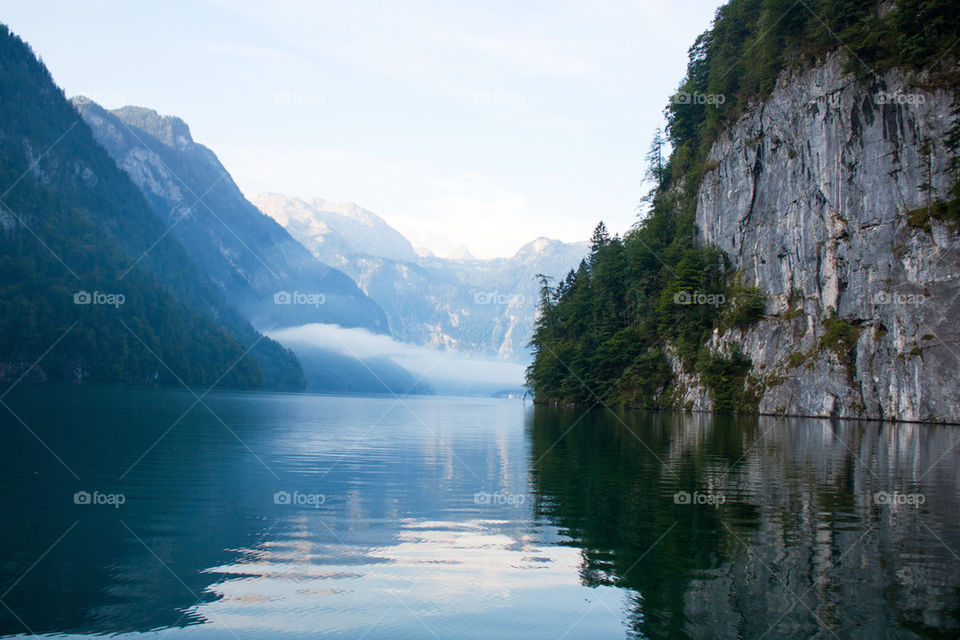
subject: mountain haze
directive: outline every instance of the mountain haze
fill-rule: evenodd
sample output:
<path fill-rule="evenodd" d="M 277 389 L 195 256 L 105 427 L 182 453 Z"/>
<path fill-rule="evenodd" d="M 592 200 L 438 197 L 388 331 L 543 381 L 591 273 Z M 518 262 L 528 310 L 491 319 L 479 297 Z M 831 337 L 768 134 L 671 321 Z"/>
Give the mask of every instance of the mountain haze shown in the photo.
<path fill-rule="evenodd" d="M 585 255 L 586 243 L 568 243 L 542 238 L 530 242 L 511 257 L 485 260 L 469 259 L 458 260 L 418 255 L 409 241 L 379 216 L 349 203 L 333 203 L 320 199 L 308 200 L 267 192 L 256 197 L 254 202 L 262 211 L 282 224 L 321 260 L 338 267 L 350 275 L 366 293 L 385 310 L 393 336 L 406 342 L 525 362 L 538 296 L 536 275 L 542 273 L 557 278 L 576 266 Z"/>

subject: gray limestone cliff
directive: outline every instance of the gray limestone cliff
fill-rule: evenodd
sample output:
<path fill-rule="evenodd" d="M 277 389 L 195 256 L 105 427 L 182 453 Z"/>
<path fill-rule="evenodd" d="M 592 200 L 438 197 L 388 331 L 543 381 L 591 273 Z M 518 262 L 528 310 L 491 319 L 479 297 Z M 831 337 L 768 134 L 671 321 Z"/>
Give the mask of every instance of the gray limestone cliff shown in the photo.
<path fill-rule="evenodd" d="M 720 246 L 742 273 L 743 284 L 761 287 L 767 294 L 767 316 L 748 330 L 715 331 L 709 346 L 722 354 L 739 347 L 753 361 L 748 383 L 758 393 L 760 413 L 960 422 L 960 268 L 960 235 L 946 223 L 930 217 L 924 224 L 911 224 L 908 212 L 951 197 L 950 155 L 944 141 L 953 123 L 950 92 L 918 88 L 897 69 L 865 81 L 843 71 L 843 58 L 835 54 L 813 69 L 783 73 L 770 97 L 749 109 L 713 144 L 698 195 L 696 218 L 699 243 Z M 687 406 L 710 409 L 710 393 L 695 381 L 681 391 Z"/>

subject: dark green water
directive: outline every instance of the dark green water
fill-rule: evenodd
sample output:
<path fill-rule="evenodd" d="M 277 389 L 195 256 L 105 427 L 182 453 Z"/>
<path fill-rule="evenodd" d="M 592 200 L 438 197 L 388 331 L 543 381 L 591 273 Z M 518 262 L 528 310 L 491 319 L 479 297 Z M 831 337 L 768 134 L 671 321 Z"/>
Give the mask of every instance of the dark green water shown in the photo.
<path fill-rule="evenodd" d="M 951 427 L 600 411 L 584 412 L 534 407 L 515 401 L 447 398 L 370 398 L 213 392 L 198 406 L 189 392 L 22 385 L 3 400 L 18 417 L 0 405 L 0 636 L 116 634 L 184 638 L 960 638 L 960 431 Z"/>

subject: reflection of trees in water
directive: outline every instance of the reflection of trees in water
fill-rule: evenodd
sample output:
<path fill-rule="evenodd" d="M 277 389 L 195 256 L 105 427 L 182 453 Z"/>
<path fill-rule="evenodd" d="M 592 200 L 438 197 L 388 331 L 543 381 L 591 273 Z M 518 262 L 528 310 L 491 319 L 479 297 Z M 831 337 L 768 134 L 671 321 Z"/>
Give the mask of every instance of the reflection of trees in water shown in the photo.
<path fill-rule="evenodd" d="M 587 585 L 612 584 L 636 591 L 629 616 L 635 633 L 652 637 L 759 637 L 774 625 L 767 637 L 812 637 L 819 633 L 844 637 L 883 637 L 894 627 L 905 637 L 956 637 L 960 629 L 960 529 L 957 522 L 958 467 L 960 432 L 948 427 L 721 416 L 595 411 L 582 418 L 577 411 L 537 407 L 529 427 L 533 456 L 532 477 L 537 513 L 565 529 L 583 553 L 582 579 Z M 706 492 L 726 498 L 721 506 L 674 504 L 674 491 Z M 923 493 L 925 505 L 877 505 L 875 495 Z"/>

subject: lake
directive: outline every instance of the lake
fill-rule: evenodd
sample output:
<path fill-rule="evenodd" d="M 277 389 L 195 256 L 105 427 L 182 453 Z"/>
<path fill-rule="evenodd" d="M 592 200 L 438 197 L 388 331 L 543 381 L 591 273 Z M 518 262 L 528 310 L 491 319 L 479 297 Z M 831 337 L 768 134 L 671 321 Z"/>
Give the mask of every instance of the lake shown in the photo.
<path fill-rule="evenodd" d="M 0 636 L 124 634 L 162 638 L 881 638 L 960 637 L 960 429 L 942 426 L 548 408 L 512 400 L 436 397 L 345 397 L 214 391 L 201 400 L 186 391 L 22 384 L 0 405 L 0 547 Z"/>

